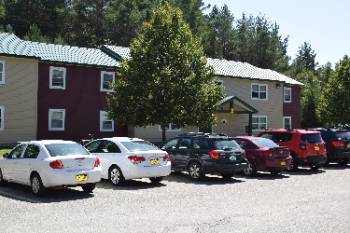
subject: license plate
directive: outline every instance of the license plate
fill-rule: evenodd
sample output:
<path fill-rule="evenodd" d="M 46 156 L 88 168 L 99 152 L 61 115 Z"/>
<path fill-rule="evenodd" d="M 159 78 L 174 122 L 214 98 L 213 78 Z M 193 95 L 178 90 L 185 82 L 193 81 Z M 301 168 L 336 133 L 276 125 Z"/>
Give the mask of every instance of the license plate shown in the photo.
<path fill-rule="evenodd" d="M 321 149 L 317 146 L 315 146 L 314 149 L 315 151 L 319 151 Z"/>
<path fill-rule="evenodd" d="M 158 159 L 151 159 L 150 161 L 151 165 L 158 165 L 158 161 L 159 163 Z"/>
<path fill-rule="evenodd" d="M 229 160 L 234 161 L 236 160 L 236 156 L 233 155 L 229 157 Z"/>
<path fill-rule="evenodd" d="M 88 177 L 87 176 L 86 174 L 79 174 L 81 175 L 76 175 L 76 181 L 81 182 L 86 181 Z"/>
<path fill-rule="evenodd" d="M 350 150 L 350 142 L 348 145 L 347 143 L 347 148 L 349 148 Z"/>
<path fill-rule="evenodd" d="M 286 162 L 284 161 L 282 161 L 281 164 L 281 166 L 286 166 Z"/>

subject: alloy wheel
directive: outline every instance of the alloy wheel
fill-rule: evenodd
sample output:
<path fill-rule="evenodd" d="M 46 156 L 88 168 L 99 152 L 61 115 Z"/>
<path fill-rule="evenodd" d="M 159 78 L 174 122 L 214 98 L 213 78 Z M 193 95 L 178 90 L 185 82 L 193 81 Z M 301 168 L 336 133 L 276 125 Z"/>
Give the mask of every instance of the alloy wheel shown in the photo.
<path fill-rule="evenodd" d="M 32 179 L 31 185 L 33 193 L 36 194 L 38 194 L 40 191 L 40 186 L 41 186 L 39 178 L 36 176 L 35 175 Z"/>
<path fill-rule="evenodd" d="M 189 173 L 192 178 L 196 179 L 200 178 L 200 169 L 201 169 L 199 164 L 195 163 L 192 163 L 189 168 Z"/>
<path fill-rule="evenodd" d="M 243 170 L 243 171 L 245 175 L 250 176 L 253 174 L 253 167 L 251 163 L 249 161 L 248 164 L 247 168 Z"/>
<path fill-rule="evenodd" d="M 118 168 L 114 167 L 113 169 L 112 167 L 110 174 L 110 178 L 111 182 L 115 185 L 119 184 L 121 179 L 121 174 Z"/>

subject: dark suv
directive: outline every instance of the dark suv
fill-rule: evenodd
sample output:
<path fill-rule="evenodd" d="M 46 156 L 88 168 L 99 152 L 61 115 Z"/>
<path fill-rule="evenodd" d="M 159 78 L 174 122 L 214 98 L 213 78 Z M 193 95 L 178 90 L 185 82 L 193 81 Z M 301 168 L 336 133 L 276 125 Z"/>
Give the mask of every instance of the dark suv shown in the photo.
<path fill-rule="evenodd" d="M 172 170 L 176 172 L 183 171 L 188 171 L 189 175 L 194 179 L 197 180 L 201 178 L 206 174 L 218 174 L 226 178 L 232 177 L 235 173 L 239 173 L 246 169 L 248 165 L 244 154 L 244 150 L 231 138 L 227 136 L 215 134 L 191 133 L 187 133 L 170 140 L 161 149 L 166 150 L 171 157 L 172 163 Z"/>

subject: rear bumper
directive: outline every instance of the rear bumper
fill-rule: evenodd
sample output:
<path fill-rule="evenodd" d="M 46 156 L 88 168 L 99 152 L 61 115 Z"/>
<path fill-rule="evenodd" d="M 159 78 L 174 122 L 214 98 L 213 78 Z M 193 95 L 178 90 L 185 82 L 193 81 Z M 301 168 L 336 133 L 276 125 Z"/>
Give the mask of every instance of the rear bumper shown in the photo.
<path fill-rule="evenodd" d="M 168 176 L 171 172 L 171 162 L 169 162 L 165 165 L 159 166 L 146 167 L 142 166 L 134 166 L 132 165 L 122 171 L 125 179 L 127 180 L 134 179 L 146 178 L 157 177 L 163 177 Z"/>
<path fill-rule="evenodd" d="M 316 156 L 309 156 L 305 158 L 301 159 L 298 159 L 298 164 L 303 165 L 308 165 L 312 166 L 316 165 L 320 166 L 326 164 L 327 158 L 326 156 L 322 155 L 318 155 Z"/>
<path fill-rule="evenodd" d="M 347 160 L 350 161 L 350 150 L 338 150 L 336 151 L 332 154 L 328 156 L 329 160 L 331 161 L 335 161 L 335 162 Z"/>
<path fill-rule="evenodd" d="M 242 163 L 232 164 L 214 164 L 212 163 L 202 164 L 203 168 L 203 172 L 206 174 L 230 174 L 239 173 L 241 172 L 248 167 L 248 164 L 245 162 Z"/>
<path fill-rule="evenodd" d="M 60 170 L 54 170 L 44 176 L 41 176 L 43 184 L 45 187 L 49 187 L 70 186 L 79 186 L 83 184 L 94 183 L 98 183 L 101 179 L 101 168 L 94 168 L 96 169 L 88 170 L 76 170 L 72 171 Z M 77 175 L 81 175 L 83 174 L 87 175 L 87 179 L 88 180 L 79 182 L 75 179 Z"/>
<path fill-rule="evenodd" d="M 267 160 L 265 164 L 265 169 L 268 171 L 283 171 L 289 169 L 291 161 L 291 157 L 286 158 L 280 159 Z"/>

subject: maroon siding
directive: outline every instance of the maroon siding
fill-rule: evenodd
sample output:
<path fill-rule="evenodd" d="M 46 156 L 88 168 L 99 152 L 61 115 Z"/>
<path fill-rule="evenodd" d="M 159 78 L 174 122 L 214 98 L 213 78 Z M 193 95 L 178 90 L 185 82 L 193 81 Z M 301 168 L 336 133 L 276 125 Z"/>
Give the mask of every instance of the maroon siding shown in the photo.
<path fill-rule="evenodd" d="M 66 67 L 66 90 L 61 90 L 49 89 L 49 68 L 51 65 L 43 63 L 39 63 L 39 77 L 38 100 L 38 139 L 59 139 L 80 141 L 80 140 L 88 137 L 88 134 L 92 134 L 97 137 L 127 136 L 127 127 L 122 127 L 115 123 L 115 132 L 100 132 L 99 127 L 99 116 L 100 110 L 106 110 L 106 102 L 105 93 L 100 91 L 100 77 L 101 71 L 106 70 L 98 68 L 67 65 L 58 65 L 54 64 L 53 66 Z M 65 109 L 65 131 L 48 131 L 48 113 L 50 108 L 55 109 Z"/>
<path fill-rule="evenodd" d="M 283 110 L 284 116 L 291 116 L 292 118 L 292 127 L 295 128 L 300 128 L 301 126 L 301 102 L 300 104 L 301 87 L 299 86 L 291 86 L 292 88 L 292 102 L 290 103 L 284 103 L 284 107 Z"/>

